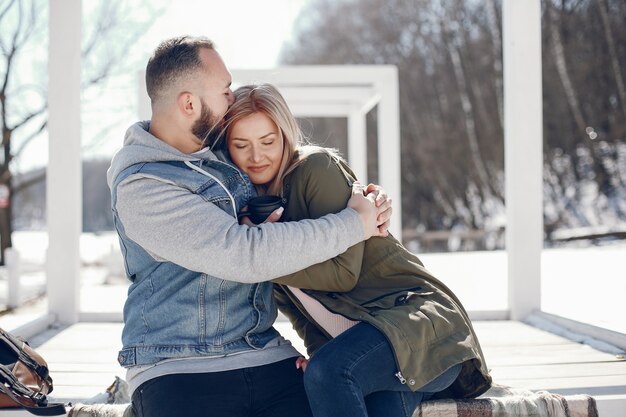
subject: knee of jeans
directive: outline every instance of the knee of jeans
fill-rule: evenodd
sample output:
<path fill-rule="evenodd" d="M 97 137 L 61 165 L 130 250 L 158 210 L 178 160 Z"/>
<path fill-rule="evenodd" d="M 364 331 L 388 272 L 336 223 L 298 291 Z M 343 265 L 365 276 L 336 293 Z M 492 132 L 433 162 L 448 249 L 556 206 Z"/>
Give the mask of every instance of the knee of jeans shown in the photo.
<path fill-rule="evenodd" d="M 334 371 L 333 367 L 329 366 L 326 361 L 315 360 L 311 360 L 308 365 L 304 373 L 304 382 L 305 386 L 313 387 L 317 385 L 322 384 L 330 378 L 336 377 L 333 375 Z"/>

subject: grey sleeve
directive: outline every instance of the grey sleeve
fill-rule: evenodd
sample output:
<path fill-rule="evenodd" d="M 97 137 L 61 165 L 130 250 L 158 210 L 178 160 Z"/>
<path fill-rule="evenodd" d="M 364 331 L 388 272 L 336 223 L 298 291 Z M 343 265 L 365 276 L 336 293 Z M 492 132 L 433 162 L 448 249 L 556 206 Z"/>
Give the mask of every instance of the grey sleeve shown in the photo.
<path fill-rule="evenodd" d="M 201 197 L 175 185 L 145 176 L 136 175 L 128 178 L 117 186 L 116 210 L 127 236 L 146 250 L 157 260 L 167 260 L 189 269 L 227 280 L 245 283 L 266 281 L 298 271 L 341 254 L 351 246 L 364 239 L 364 230 L 358 214 L 355 210 L 347 208 L 336 214 L 330 214 L 315 220 L 268 224 L 252 227 L 238 224 L 235 218 Z"/>

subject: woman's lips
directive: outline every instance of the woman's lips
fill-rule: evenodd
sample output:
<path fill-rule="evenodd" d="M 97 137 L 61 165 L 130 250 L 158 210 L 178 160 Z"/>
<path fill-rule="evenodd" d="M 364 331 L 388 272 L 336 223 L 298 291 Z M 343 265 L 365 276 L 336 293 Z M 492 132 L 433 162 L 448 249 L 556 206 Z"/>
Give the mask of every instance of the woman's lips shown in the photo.
<path fill-rule="evenodd" d="M 255 173 L 259 173 L 265 170 L 270 165 L 264 165 L 260 166 L 249 166 L 248 169 L 251 172 Z"/>

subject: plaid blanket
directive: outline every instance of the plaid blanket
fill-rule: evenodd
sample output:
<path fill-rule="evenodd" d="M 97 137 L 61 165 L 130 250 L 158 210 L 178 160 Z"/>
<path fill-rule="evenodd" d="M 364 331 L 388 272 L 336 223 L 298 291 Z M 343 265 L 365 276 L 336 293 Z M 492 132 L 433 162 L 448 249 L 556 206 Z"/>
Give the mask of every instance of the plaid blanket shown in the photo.
<path fill-rule="evenodd" d="M 412 417 L 598 417 L 595 400 L 589 395 L 572 395 L 564 396 L 544 391 L 534 392 L 507 388 L 503 386 L 496 385 L 479 398 L 464 400 L 445 400 L 427 401 L 421 404 L 415 412 Z"/>
<path fill-rule="evenodd" d="M 564 396 L 543 391 L 536 392 L 514 389 L 499 385 L 495 385 L 479 398 L 464 400 L 439 400 L 423 402 L 414 412 L 413 417 L 598 417 L 595 400 L 587 395 L 578 395 Z M 100 394 L 92 399 L 91 404 L 77 404 L 70 410 L 69 417 L 135 417 L 129 404 L 118 404 L 130 401 L 123 389 L 125 381 L 116 379 L 115 383 L 106 390 L 107 398 Z M 98 404 L 93 402 L 108 402 L 108 404 Z"/>

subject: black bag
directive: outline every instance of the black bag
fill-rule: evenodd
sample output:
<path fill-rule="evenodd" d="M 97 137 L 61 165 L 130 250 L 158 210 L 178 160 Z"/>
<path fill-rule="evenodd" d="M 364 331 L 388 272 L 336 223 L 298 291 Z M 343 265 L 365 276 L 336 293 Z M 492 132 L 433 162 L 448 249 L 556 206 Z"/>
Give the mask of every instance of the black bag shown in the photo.
<path fill-rule="evenodd" d="M 53 390 L 52 378 L 49 376 L 47 362 L 25 342 L 17 338 L 0 328 L 0 408 L 24 408 L 33 414 L 42 416 L 65 415 L 66 413 L 64 405 L 60 403 L 48 403 L 47 395 Z"/>

